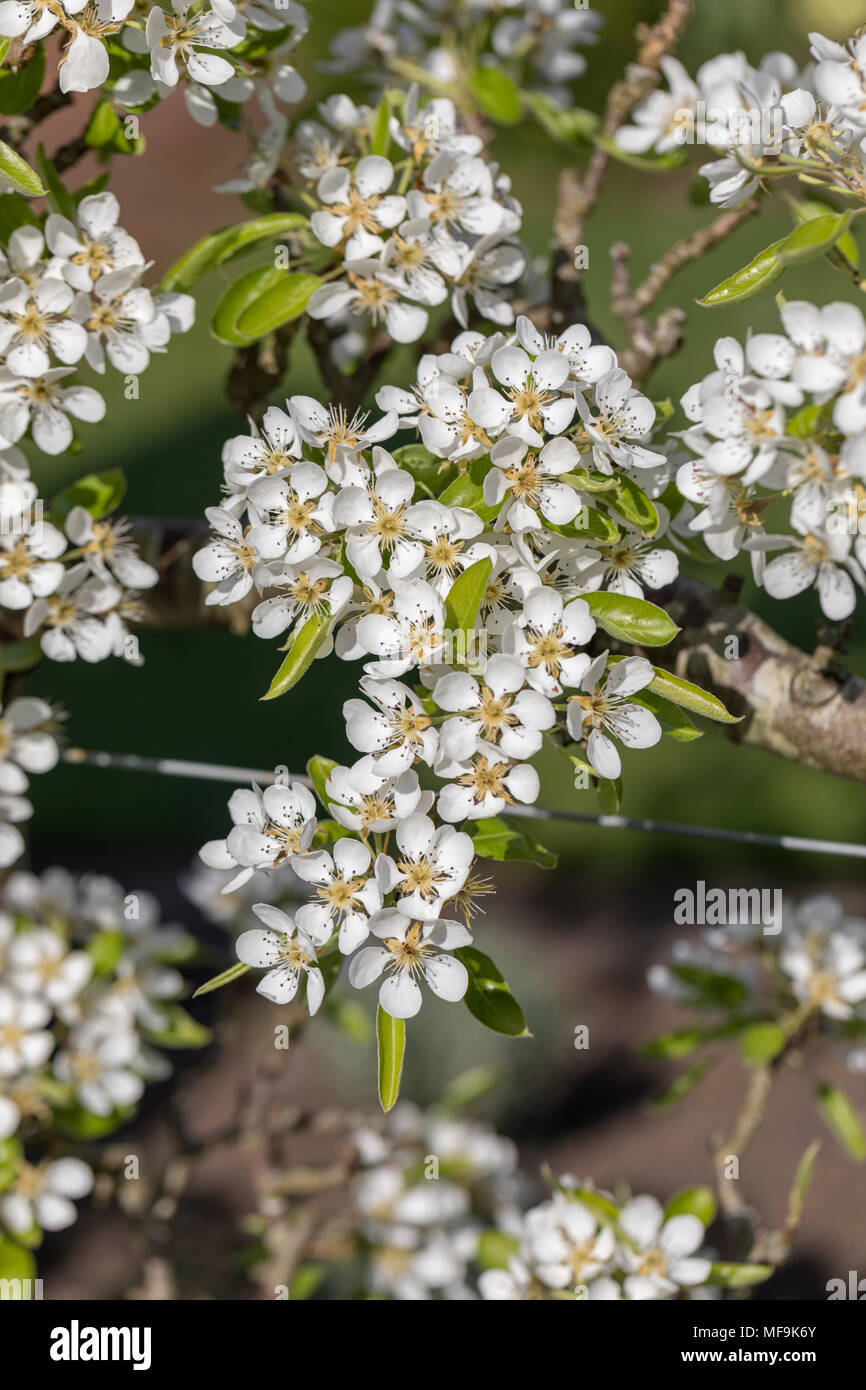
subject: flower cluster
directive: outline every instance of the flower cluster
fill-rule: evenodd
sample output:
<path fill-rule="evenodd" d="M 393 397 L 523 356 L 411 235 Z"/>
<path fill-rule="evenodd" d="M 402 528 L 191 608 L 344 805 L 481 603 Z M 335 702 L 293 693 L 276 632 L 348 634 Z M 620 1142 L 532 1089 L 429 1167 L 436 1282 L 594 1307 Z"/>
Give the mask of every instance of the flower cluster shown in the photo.
<path fill-rule="evenodd" d="M 743 348 L 731 338 L 719 339 L 715 349 L 716 370 L 688 389 L 681 403 L 690 425 L 680 436 L 695 457 L 678 468 L 676 486 L 686 503 L 675 517 L 673 533 L 688 545 L 702 538 L 712 555 L 729 562 L 741 551 L 749 552 L 755 577 L 772 597 L 783 600 L 815 586 L 823 614 L 835 622 L 850 616 L 856 605 L 856 587 L 866 589 L 866 394 L 863 389 L 862 364 L 866 357 L 866 323 L 859 307 L 838 301 L 822 307 L 791 299 L 780 310 L 784 333 L 754 333 Z M 788 530 L 770 534 L 764 527 L 770 508 L 784 504 Z M 768 552 L 784 551 L 767 562 Z"/>
<path fill-rule="evenodd" d="M 845 1049 L 849 1066 L 855 1071 L 862 1070 L 866 1035 L 866 921 L 847 915 L 838 899 L 824 894 L 793 905 L 785 902 L 783 920 L 763 923 L 755 912 L 741 913 L 743 919 L 705 928 L 698 942 L 678 941 L 668 963 L 651 967 L 647 981 L 654 992 L 695 1013 L 699 1021 L 688 1047 L 668 1049 L 664 1038 L 648 1045 L 650 1055 L 682 1056 L 723 1035 L 718 1026 L 719 1017 L 731 1019 L 730 1035 L 739 1037 L 748 1059 L 749 1040 L 762 1037 L 771 1057 L 799 1038 L 806 1027 L 819 1031 L 828 1042 Z"/>
<path fill-rule="evenodd" d="M 427 1299 L 461 1300 L 476 1297 L 479 1256 L 483 1256 L 485 1231 L 511 1225 L 518 1219 L 517 1155 L 515 1145 L 485 1124 L 435 1110 L 422 1112 L 409 1103 L 400 1103 L 382 1122 L 369 1122 L 350 1136 L 360 1169 L 350 1188 L 355 1243 L 362 1261 L 361 1281 L 367 1294 L 406 1302 Z"/>
<path fill-rule="evenodd" d="M 31 697 L 20 697 L 12 700 L 5 709 L 0 708 L 0 867 L 5 868 L 14 863 L 24 851 L 24 839 L 17 825 L 30 818 L 34 809 L 27 797 L 30 775 L 50 771 L 57 763 L 59 756 L 58 734 L 59 714 L 43 700 Z"/>
<path fill-rule="evenodd" d="M 280 635 L 365 663 L 357 696 L 344 704 L 347 738 L 360 757 L 352 767 L 329 766 L 316 788 L 329 817 L 345 832 L 329 852 L 317 830 L 315 798 L 300 781 L 234 793 L 229 806 L 234 827 L 226 839 L 204 847 L 204 860 L 212 869 L 236 871 L 225 890 L 232 891 L 254 873 L 288 866 L 314 888 L 313 900 L 291 918 L 263 902 L 253 908 L 264 925 L 237 942 L 243 962 L 270 969 L 260 989 L 270 997 L 293 998 L 303 973 L 317 1008 L 324 989 L 316 952 L 337 950 L 353 957 L 348 978 L 360 988 L 385 974 L 379 1002 L 399 1018 L 418 1012 L 421 977 L 445 999 L 463 997 L 467 970 L 451 953 L 471 943 L 469 929 L 454 919 L 472 897 L 473 839 L 457 825 L 487 820 L 538 798 L 539 777 L 531 761 L 547 737 L 564 751 L 576 773 L 615 781 L 621 772 L 620 747 L 651 747 L 663 734 L 647 690 L 657 674 L 647 658 L 586 649 L 597 633 L 590 603 L 602 588 L 628 613 L 661 611 L 636 596 L 676 576 L 676 556 L 624 519 L 642 512 L 645 530 L 663 532 L 667 519 L 634 479 L 647 477 L 654 491 L 665 485 L 669 461 L 646 446 L 656 413 L 605 348 L 594 348 L 581 326 L 548 343 L 522 318 L 515 339 L 463 333 L 444 356 L 425 360 L 413 391 L 380 391 L 381 418 L 370 424 L 301 396 L 267 412 L 259 432 L 228 441 L 224 453 L 226 499 L 208 512 L 216 537 L 194 560 L 198 575 L 213 584 L 208 603 L 235 603 L 256 588 L 263 597 L 251 612 L 254 631 L 265 637 Z M 417 424 L 424 445 L 388 453 L 381 443 L 406 424 Z M 416 476 L 418 468 L 451 468 L 454 480 L 435 498 Z M 423 790 L 417 772 L 426 767 L 441 781 L 437 791 Z M 484 650 L 466 650 L 467 631 Z"/>
<path fill-rule="evenodd" d="M 464 75 L 464 65 L 470 61 L 511 72 L 524 85 L 532 85 L 564 105 L 570 105 L 570 85 L 586 71 L 586 60 L 578 48 L 595 43 L 603 17 L 585 6 L 575 6 L 571 0 L 508 0 L 505 4 L 484 0 L 377 0 L 366 24 L 342 29 L 332 41 L 330 60 L 322 65 L 327 72 L 356 73 L 374 82 L 382 82 L 382 69 L 392 58 L 409 59 L 424 66 L 439 83 L 457 83 Z"/>
<path fill-rule="evenodd" d="M 561 1297 L 593 1301 L 657 1301 L 703 1294 L 713 1270 L 711 1259 L 699 1253 L 705 1239 L 705 1224 L 696 1213 L 679 1209 L 676 1197 L 665 1208 L 653 1195 L 638 1195 L 619 1206 L 609 1194 L 567 1176 L 560 1178 L 552 1197 L 524 1214 L 516 1233 L 516 1249 L 505 1268 L 486 1269 L 479 1277 L 479 1291 L 485 1300 L 525 1301 Z"/>
<path fill-rule="evenodd" d="M 186 988 L 176 964 L 190 957 L 194 943 L 180 928 L 160 924 L 158 903 L 148 893 L 128 893 L 112 879 L 88 874 L 77 880 L 62 869 L 49 869 L 40 876 L 16 871 L 6 882 L 0 901 L 0 1137 L 4 1141 L 0 1201 L 0 1223 L 12 1237 L 28 1245 L 38 1242 L 41 1229 L 60 1230 L 76 1220 L 72 1200 L 86 1195 L 92 1185 L 92 1171 L 81 1159 L 67 1156 L 53 1162 L 30 1157 L 51 1139 L 54 1153 L 58 1135 L 75 1140 L 107 1132 L 132 1116 L 148 1082 L 164 1079 L 172 1072 L 162 1047 L 200 1045 L 208 1036 L 176 1002 Z"/>
<path fill-rule="evenodd" d="M 555 1181 L 551 1197 L 527 1209 L 527 1196 L 536 1186 L 519 1170 L 516 1146 L 486 1124 L 467 1118 L 447 1105 L 424 1112 L 402 1101 L 385 1117 L 366 1121 L 350 1135 L 357 1172 L 350 1185 L 350 1240 L 346 1255 L 363 1297 L 403 1301 L 531 1300 L 646 1301 L 719 1296 L 718 1273 L 702 1248 L 716 1208 L 709 1190 L 692 1188 L 673 1196 L 664 1208 L 654 1196 L 642 1195 L 618 1201 L 610 1193 L 566 1175 Z"/>
<path fill-rule="evenodd" d="M 498 324 L 511 325 L 514 316 L 506 295 L 525 269 L 526 257 L 515 239 L 523 216 L 506 176 L 484 157 L 481 137 L 465 133 L 451 101 L 437 98 L 421 105 L 417 87 L 388 95 L 391 111 L 382 147 L 392 156 L 370 152 L 378 112 L 339 94 L 319 107 L 320 120 L 301 120 L 283 157 L 308 189 L 314 206 L 310 222 L 313 238 L 336 256 L 325 283 L 315 291 L 307 309 L 310 316 L 345 328 L 345 353 L 352 352 L 351 328 L 383 326 L 393 341 L 405 343 L 419 340 L 428 325 L 428 310 L 449 300 L 455 317 L 465 326 L 471 300 L 482 316 Z M 359 356 L 363 337 L 353 349 Z"/>
<path fill-rule="evenodd" d="M 47 514 L 56 518 L 49 521 L 20 450 L 13 448 L 0 453 L 0 608 L 11 618 L 20 619 L 22 631 L 48 659 L 65 662 L 78 658 L 93 664 L 115 654 L 138 666 L 142 662 L 136 637 L 129 632 L 129 624 L 139 619 L 138 593 L 158 583 L 158 570 L 142 559 L 124 518 L 107 516 L 102 505 L 94 505 L 94 512 L 79 504 L 70 506 L 64 515 L 56 510 Z"/>
<path fill-rule="evenodd" d="M 69 36 L 58 72 L 61 92 L 87 92 L 104 86 L 120 111 L 147 108 L 182 86 L 188 112 L 199 124 L 212 125 L 219 119 L 220 111 L 239 107 L 255 94 L 262 100 L 300 101 L 307 87 L 290 60 L 294 49 L 309 27 L 306 9 L 294 0 L 212 0 L 177 0 L 138 9 L 133 0 L 59 0 L 49 6 L 38 0 L 7 0 L 0 8 L 0 34 L 28 46 L 58 30 Z M 120 42 L 109 42 L 119 33 Z"/>
<path fill-rule="evenodd" d="M 668 88 L 651 93 L 633 112 L 633 123 L 619 129 L 615 140 L 626 153 L 667 155 L 688 144 L 706 145 L 718 155 L 699 170 L 710 186 L 710 202 L 723 207 L 736 207 L 754 194 L 769 173 L 810 171 L 812 182 L 862 195 L 866 126 L 863 119 L 864 81 L 860 66 L 864 47 L 863 37 L 856 35 L 843 45 L 814 32 L 810 37 L 813 62 L 803 71 L 791 56 L 777 51 L 765 56 L 756 69 L 741 52 L 720 55 L 700 66 L 693 81 L 680 62 L 668 54 L 660 62 Z"/>
<path fill-rule="evenodd" d="M 172 334 L 186 331 L 193 322 L 194 304 L 189 295 L 169 294 L 153 295 L 141 282 L 148 268 L 137 242 L 118 225 L 119 203 L 110 191 L 82 197 L 73 220 L 56 212 L 48 214 L 43 228 L 27 221 L 11 233 L 0 263 L 0 448 L 7 449 L 29 433 L 41 452 L 53 455 L 66 451 L 74 440 L 73 420 L 95 423 L 105 416 L 105 401 L 95 389 L 72 380 L 77 366 L 86 361 L 98 374 L 106 371 L 106 361 L 120 373 L 136 376 L 147 368 L 152 352 L 164 352 Z"/>

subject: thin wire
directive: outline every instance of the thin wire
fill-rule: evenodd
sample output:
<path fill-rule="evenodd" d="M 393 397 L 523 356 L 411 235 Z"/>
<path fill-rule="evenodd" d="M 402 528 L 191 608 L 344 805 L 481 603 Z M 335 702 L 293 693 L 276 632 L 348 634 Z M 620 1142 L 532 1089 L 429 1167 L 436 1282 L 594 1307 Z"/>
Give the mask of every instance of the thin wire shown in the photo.
<path fill-rule="evenodd" d="M 794 836 L 691 825 L 682 823 L 608 815 L 599 815 L 513 804 L 508 810 L 507 815 L 540 820 L 560 820 L 606 829 L 630 830 L 778 848 L 794 852 L 810 852 L 844 857 L 866 859 L 866 845 Z M 272 784 L 278 780 L 276 771 L 240 767 L 187 760 L 162 759 L 93 751 L 73 747 L 65 749 L 61 757 L 66 763 L 223 782 Z M 286 780 L 312 786 L 311 780 L 304 774 L 286 773 Z"/>

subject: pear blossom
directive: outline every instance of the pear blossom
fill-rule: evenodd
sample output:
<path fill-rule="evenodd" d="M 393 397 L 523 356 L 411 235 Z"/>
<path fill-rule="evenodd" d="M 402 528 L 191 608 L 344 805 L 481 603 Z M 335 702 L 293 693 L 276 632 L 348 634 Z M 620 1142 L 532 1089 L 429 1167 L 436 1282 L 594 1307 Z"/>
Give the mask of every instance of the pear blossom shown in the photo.
<path fill-rule="evenodd" d="M 88 1195 L 94 1184 L 93 1171 L 83 1160 L 73 1157 L 65 1157 L 57 1160 L 33 1164 L 21 1162 L 11 1184 L 0 1197 L 0 1218 L 13 1233 L 26 1234 L 36 1226 L 52 1232 L 62 1230 L 74 1224 L 77 1218 L 74 1202 Z"/>
<path fill-rule="evenodd" d="M 458 1002 L 465 994 L 470 980 L 466 967 L 449 952 L 472 942 L 471 932 L 461 924 L 443 919 L 414 921 L 396 909 L 385 909 L 370 919 L 370 931 L 384 942 L 380 947 L 363 947 L 352 958 L 349 968 L 349 981 L 356 988 L 365 988 L 380 978 L 384 972 L 386 976 L 379 990 L 379 1003 L 383 1011 L 397 1018 L 413 1018 L 421 1009 L 422 993 L 416 977 L 420 977 L 437 996 L 449 1002 Z"/>
<path fill-rule="evenodd" d="M 655 677 L 654 667 L 643 657 L 626 657 L 607 670 L 609 653 L 605 652 L 591 662 L 580 680 L 580 688 L 588 693 L 569 697 L 567 719 L 568 731 L 577 742 L 586 738 L 587 758 L 599 776 L 615 780 L 621 773 L 621 760 L 613 738 L 630 747 L 643 748 L 653 746 L 661 737 L 661 726 L 651 711 L 629 699 L 650 684 Z"/>
<path fill-rule="evenodd" d="M 372 873 L 373 855 L 367 845 L 350 837 L 342 837 L 335 842 L 332 853 L 317 851 L 295 859 L 293 867 L 300 879 L 315 886 L 316 897 L 295 910 L 296 926 L 315 942 L 327 942 L 335 928 L 339 928 L 338 945 L 344 955 L 351 954 L 369 935 L 369 918 L 382 908 L 382 893 Z"/>
<path fill-rule="evenodd" d="M 377 680 L 366 674 L 359 680 L 359 689 L 376 705 L 376 710 L 362 699 L 350 699 L 343 706 L 347 737 L 352 746 L 363 753 L 372 755 L 372 764 L 376 771 L 386 776 L 399 777 L 419 760 L 432 765 L 438 750 L 438 734 L 421 702 L 407 686 L 396 680 Z"/>
<path fill-rule="evenodd" d="M 376 879 L 384 895 L 397 892 L 396 908 L 408 916 L 425 921 L 433 920 L 439 916 L 443 906 L 461 890 L 466 882 L 474 853 L 471 837 L 448 826 L 437 827 L 428 815 L 419 812 L 408 816 L 397 824 L 395 837 L 399 858 L 380 853 L 376 861 Z"/>
<path fill-rule="evenodd" d="M 257 992 L 275 1004 L 288 1004 L 296 997 L 303 977 L 306 982 L 306 1004 L 311 1017 L 317 1012 L 324 997 L 325 988 L 323 976 L 316 962 L 316 944 L 313 938 L 288 915 L 270 904 L 260 903 L 253 906 L 253 911 L 265 925 L 265 929 L 253 929 L 242 933 L 235 943 L 238 959 L 248 966 L 267 969 L 257 986 Z"/>
<path fill-rule="evenodd" d="M 620 1212 L 619 1225 L 632 1244 L 622 1243 L 619 1249 L 619 1259 L 627 1274 L 623 1285 L 627 1298 L 644 1300 L 674 1295 L 679 1289 L 702 1284 L 710 1274 L 711 1262 L 695 1254 L 704 1240 L 704 1226 L 696 1216 L 684 1214 L 665 1219 L 663 1208 L 656 1198 L 642 1195 L 627 1202 Z"/>
<path fill-rule="evenodd" d="M 588 654 L 577 650 L 588 642 L 595 631 L 595 623 L 584 600 L 577 598 L 566 605 L 560 594 L 545 587 L 530 593 L 524 603 L 523 608 L 503 635 L 503 647 L 507 654 L 514 655 L 526 671 L 528 683 L 543 695 L 550 697 L 561 694 L 564 687 L 579 685 L 591 662 Z"/>
<path fill-rule="evenodd" d="M 488 659 L 481 680 L 460 672 L 449 673 L 438 680 L 433 689 L 433 698 L 439 709 L 458 712 L 442 724 L 439 736 L 443 754 L 449 759 L 462 761 L 473 757 L 481 742 L 496 745 L 507 758 L 519 760 L 533 756 L 542 747 L 542 733 L 556 724 L 556 713 L 548 699 L 537 691 L 525 688 L 526 674 L 520 662 L 503 654 L 495 654 Z"/>

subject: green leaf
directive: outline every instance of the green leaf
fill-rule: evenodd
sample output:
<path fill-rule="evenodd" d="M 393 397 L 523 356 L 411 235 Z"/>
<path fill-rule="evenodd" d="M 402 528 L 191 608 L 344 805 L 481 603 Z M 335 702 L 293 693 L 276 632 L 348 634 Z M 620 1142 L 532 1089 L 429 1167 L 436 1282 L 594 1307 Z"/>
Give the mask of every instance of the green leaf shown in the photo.
<path fill-rule="evenodd" d="M 211 320 L 211 332 L 221 342 L 230 346 L 248 346 L 254 340 L 239 333 L 238 322 L 242 314 L 249 308 L 268 290 L 278 284 L 287 272 L 270 265 L 252 269 L 241 276 L 229 286 L 218 302 Z"/>
<path fill-rule="evenodd" d="M 610 635 L 619 640 L 642 646 L 660 646 L 668 644 L 680 630 L 670 617 L 662 608 L 645 600 L 609 592 L 600 591 L 583 594 L 579 596 L 587 604 L 596 623 Z"/>
<path fill-rule="evenodd" d="M 494 521 L 501 507 L 488 505 L 484 501 L 482 486 L 467 473 L 459 475 L 443 492 L 439 499 L 447 507 L 466 507 L 472 510 L 484 521 Z"/>
<path fill-rule="evenodd" d="M 486 1095 L 503 1081 L 503 1074 L 497 1067 L 486 1065 L 479 1065 L 468 1070 L 451 1081 L 445 1089 L 437 1108 L 451 1114 L 457 1114 Z"/>
<path fill-rule="evenodd" d="M 33 1281 L 36 1277 L 36 1263 L 33 1254 L 8 1237 L 0 1236 L 0 1280 Z M 11 1291 L 4 1292 L 4 1298 L 12 1299 Z"/>
<path fill-rule="evenodd" d="M 394 1018 L 379 1006 L 377 1013 L 378 1083 L 378 1093 L 382 1108 L 386 1113 L 392 1109 L 398 1098 L 403 1067 L 405 1048 L 405 1020 Z"/>
<path fill-rule="evenodd" d="M 390 121 L 390 105 L 388 95 L 384 93 L 373 117 L 370 136 L 370 154 L 385 157 L 387 156 L 390 145 L 389 125 Z"/>
<path fill-rule="evenodd" d="M 623 787 L 621 778 L 611 779 L 599 777 L 597 781 L 597 796 L 600 810 L 603 815 L 615 815 L 619 812 L 622 802 Z"/>
<path fill-rule="evenodd" d="M 196 989 L 192 997 L 195 998 L 220 988 L 234 981 L 246 973 L 250 967 L 242 962 L 238 962 Z"/>
<path fill-rule="evenodd" d="M 519 90 L 507 75 L 495 66 L 478 66 L 471 75 L 469 82 L 470 89 L 482 111 L 497 124 L 515 124 L 520 120 L 522 113 L 522 105 Z"/>
<path fill-rule="evenodd" d="M 136 1112 L 136 1107 L 132 1105 L 120 1107 L 107 1116 L 99 1116 L 76 1104 L 72 1106 L 56 1109 L 54 1113 L 54 1121 L 58 1129 L 67 1136 L 78 1140 L 87 1141 L 104 1138 L 132 1119 Z"/>
<path fill-rule="evenodd" d="M 580 108 L 564 108 L 545 93 L 537 91 L 523 91 L 523 100 L 528 109 L 545 131 L 554 139 L 568 143 L 574 143 L 580 140 L 589 140 L 600 123 L 600 117 L 594 112 Z"/>
<path fill-rule="evenodd" d="M 109 99 L 103 99 L 93 109 L 84 136 L 87 145 L 105 155 L 116 153 L 127 155 L 141 155 L 145 150 L 145 141 L 142 135 L 127 136 L 124 129 L 124 122 Z"/>
<path fill-rule="evenodd" d="M 523 1013 L 498 968 L 490 958 L 473 947 L 462 947 L 453 952 L 463 963 L 469 974 L 469 985 L 464 1000 L 467 1007 L 477 1020 L 493 1031 L 515 1037 L 529 1035 Z"/>
<path fill-rule="evenodd" d="M 715 1219 L 717 1211 L 716 1199 L 711 1189 L 704 1186 L 681 1189 L 671 1197 L 665 1207 L 665 1221 L 679 1215 L 694 1215 L 701 1221 L 705 1228 L 709 1228 Z"/>
<path fill-rule="evenodd" d="M 803 439 L 812 439 L 818 432 L 822 416 L 825 412 L 825 406 L 821 404 L 811 404 L 804 407 L 787 421 L 786 433 L 795 437 Z"/>
<path fill-rule="evenodd" d="M 823 1084 L 818 1087 L 817 1094 L 818 1108 L 825 1122 L 844 1150 L 850 1157 L 859 1162 L 866 1158 L 866 1136 L 858 1116 L 850 1100 L 844 1091 L 836 1085 Z"/>
<path fill-rule="evenodd" d="M 748 1067 L 756 1067 L 765 1065 L 776 1057 L 785 1045 L 787 1038 L 785 1031 L 779 1024 L 767 1021 L 750 1024 L 740 1033 L 740 1052 L 743 1063 Z"/>
<path fill-rule="evenodd" d="M 616 488 L 605 495 L 605 500 L 628 522 L 648 536 L 655 535 L 659 526 L 659 514 L 653 502 L 636 482 L 620 473 L 616 478 Z"/>
<path fill-rule="evenodd" d="M 326 1277 L 326 1270 L 324 1266 L 306 1262 L 298 1267 L 293 1277 L 289 1290 L 290 1301 L 295 1302 L 309 1300 Z"/>
<path fill-rule="evenodd" d="M 0 113 L 7 116 L 20 115 L 28 111 L 39 95 L 45 72 L 45 57 L 44 46 L 40 44 L 29 50 L 32 55 L 27 63 L 14 71 L 7 67 L 0 68 Z"/>
<path fill-rule="evenodd" d="M 50 211 L 58 213 L 75 222 L 75 205 L 73 199 L 44 150 L 44 146 L 40 143 L 37 147 L 36 166 L 44 186 Z"/>
<path fill-rule="evenodd" d="M 715 1064 L 711 1059 L 703 1059 L 676 1077 L 664 1091 L 651 1102 L 650 1108 L 657 1111 L 671 1108 L 687 1097 L 701 1082 L 712 1069 Z"/>
<path fill-rule="evenodd" d="M 476 855 L 497 862 L 513 860 L 532 862 L 544 868 L 556 867 L 557 856 L 532 837 L 521 823 L 498 817 L 474 822 L 478 828 L 472 837 Z"/>
<path fill-rule="evenodd" d="M 287 655 L 274 677 L 268 690 L 262 699 L 269 700 L 280 697 L 297 684 L 306 673 L 327 638 L 330 625 L 330 614 L 324 613 L 311 616 L 297 634 Z"/>
<path fill-rule="evenodd" d="M 664 698 L 674 705 L 716 722 L 725 723 L 741 722 L 741 717 L 732 715 L 718 698 L 700 687 L 668 672 L 661 668 L 653 667 L 657 675 L 646 689 Z"/>
<path fill-rule="evenodd" d="M 706 308 L 750 299 L 773 283 L 783 272 L 786 266 L 804 263 L 828 252 L 847 231 L 851 217 L 850 212 L 841 213 L 826 211 L 820 215 L 805 220 L 784 238 L 768 247 L 751 262 L 712 290 L 697 302 Z"/>
<path fill-rule="evenodd" d="M 747 1287 L 766 1281 L 775 1271 L 773 1266 L 753 1263 L 716 1262 L 712 1265 L 710 1274 L 705 1283 L 712 1286 L 721 1286 L 731 1288 Z"/>
<path fill-rule="evenodd" d="M 795 216 L 800 223 L 811 219 L 836 213 L 836 209 L 825 203 L 815 200 L 804 200 L 796 202 L 793 209 Z M 860 259 L 859 248 L 853 235 L 850 230 L 845 232 L 840 236 L 835 244 L 835 249 L 850 268 L 855 270 L 859 269 Z"/>
<path fill-rule="evenodd" d="M 453 473 L 454 466 L 431 453 L 421 443 L 413 443 L 392 451 L 392 455 L 400 468 L 410 473 L 422 487 L 426 488 L 434 495 L 441 488 L 443 479 L 448 479 L 449 473 Z"/>
<path fill-rule="evenodd" d="M 641 1044 L 637 1050 L 639 1055 L 648 1058 L 666 1058 L 677 1059 L 689 1055 L 705 1043 L 711 1035 L 705 1030 L 698 1028 L 683 1028 L 660 1035 Z"/>
<path fill-rule="evenodd" d="M 639 154 L 624 150 L 613 140 L 596 134 L 593 138 L 595 144 L 616 160 L 629 166 L 648 172 L 666 172 L 680 167 L 688 161 L 688 154 L 684 146 L 663 154 Z"/>
<path fill-rule="evenodd" d="M 748 990 L 741 980 L 732 975 L 725 975 L 702 967 L 681 963 L 675 963 L 670 968 L 677 978 L 695 990 L 695 1002 L 708 1007 L 731 1008 L 743 1003 L 748 996 Z"/>
<path fill-rule="evenodd" d="M 803 222 L 778 244 L 778 254 L 785 265 L 798 264 L 814 259 L 831 249 L 848 228 L 851 218 L 850 212 L 839 213 L 831 211 Z"/>
<path fill-rule="evenodd" d="M 297 213 L 274 213 L 220 229 L 199 240 L 173 264 L 161 280 L 161 289 L 185 292 L 190 290 L 209 272 L 263 240 L 280 237 L 287 232 L 307 225 L 307 218 Z"/>
<path fill-rule="evenodd" d="M 338 766 L 336 762 L 321 755 L 315 755 L 308 761 L 306 770 L 321 804 L 327 809 L 330 803 L 325 790 L 327 780 L 334 768 Z"/>
<path fill-rule="evenodd" d="M 52 511 L 63 521 L 75 507 L 83 507 L 97 521 L 117 509 L 125 494 L 127 485 L 123 470 L 118 468 L 103 473 L 86 475 L 65 489 L 52 500 Z"/>
<path fill-rule="evenodd" d="M 7 643 L 0 643 L 0 674 L 7 672 L 18 672 L 28 670 L 39 663 L 43 658 L 39 637 L 38 633 L 33 637 Z"/>
<path fill-rule="evenodd" d="M 116 930 L 104 930 L 99 932 L 87 942 L 85 949 L 92 962 L 94 975 L 105 975 L 114 971 L 124 951 L 126 939 L 122 931 Z"/>
<path fill-rule="evenodd" d="M 27 197 L 43 196 L 46 190 L 40 178 L 30 165 L 7 144 L 0 140 L 0 184 L 6 185 L 5 192 L 15 192 Z"/>
<path fill-rule="evenodd" d="M 152 1041 L 165 1048 L 197 1048 L 207 1045 L 211 1040 L 212 1035 L 210 1030 L 196 1020 L 180 1004 L 172 1003 L 161 1006 L 168 1019 L 165 1027 L 158 1030 L 147 1030 L 148 1036 Z"/>
<path fill-rule="evenodd" d="M 519 1239 L 493 1228 L 489 1228 L 481 1233 L 478 1242 L 475 1258 L 479 1268 L 483 1270 L 496 1269 L 508 1269 L 510 1258 L 518 1253 L 520 1244 Z"/>
<path fill-rule="evenodd" d="M 795 1231 L 801 1219 L 805 1200 L 813 1178 L 815 1165 L 821 1146 L 820 1142 L 816 1140 L 807 1147 L 799 1163 L 790 1191 L 788 1201 L 788 1212 L 785 1225 L 788 1231 Z"/>
<path fill-rule="evenodd" d="M 452 586 L 446 599 L 446 626 L 449 630 L 471 632 L 474 628 L 478 611 L 487 589 L 493 564 L 488 557 L 474 563 L 462 572 Z"/>
<path fill-rule="evenodd" d="M 616 544 L 621 538 L 621 530 L 609 516 L 595 508 L 584 506 L 573 521 L 562 526 L 546 521 L 545 526 L 556 533 L 569 538 L 589 538 L 602 544 L 611 545 Z"/>
<path fill-rule="evenodd" d="M 704 734 L 692 723 L 687 714 L 683 713 L 671 702 L 653 693 L 649 693 L 646 687 L 629 699 L 651 710 L 659 721 L 665 734 L 678 741 L 689 742 L 701 738 Z"/>
<path fill-rule="evenodd" d="M 777 242 L 764 250 L 747 265 L 722 282 L 696 302 L 703 307 L 716 307 L 749 299 L 760 293 L 783 274 L 784 264 L 777 251 L 781 243 Z"/>
<path fill-rule="evenodd" d="M 279 280 L 266 289 L 240 313 L 237 323 L 237 332 L 248 340 L 257 340 L 281 326 L 297 319 L 303 314 L 312 295 L 321 283 L 318 276 L 307 273 L 281 271 Z"/>

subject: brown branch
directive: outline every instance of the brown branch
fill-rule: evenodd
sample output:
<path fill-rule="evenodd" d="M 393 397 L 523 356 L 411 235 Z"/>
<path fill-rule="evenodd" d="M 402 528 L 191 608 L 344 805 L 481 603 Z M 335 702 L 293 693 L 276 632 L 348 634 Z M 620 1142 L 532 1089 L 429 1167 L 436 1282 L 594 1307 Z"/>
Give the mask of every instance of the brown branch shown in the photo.
<path fill-rule="evenodd" d="M 344 374 L 333 360 L 331 351 L 332 335 L 325 322 L 320 320 L 307 319 L 307 339 L 314 353 L 321 377 L 333 403 L 340 405 L 351 414 L 359 408 L 393 345 L 392 341 L 386 334 L 373 343 L 354 373 L 350 375 Z"/>
<path fill-rule="evenodd" d="M 580 285 L 580 272 L 574 265 L 575 250 L 583 244 L 585 224 L 599 197 L 609 161 L 607 151 L 597 145 L 582 176 L 572 169 L 563 171 L 559 186 L 553 262 L 552 327 L 557 333 L 582 314 L 585 306 Z M 693 11 L 693 0 L 669 0 L 668 7 L 654 26 L 638 25 L 636 33 L 639 45 L 636 60 L 629 66 L 623 79 L 614 84 L 607 96 L 600 135 L 610 141 L 632 110 L 657 84 L 662 58 L 674 49 Z"/>
<path fill-rule="evenodd" d="M 843 668 L 829 648 L 820 647 L 811 657 L 787 641 L 764 620 L 734 600 L 691 577 L 681 576 L 675 584 L 653 596 L 684 630 L 660 659 L 678 674 L 713 692 L 743 722 L 724 726 L 729 738 L 738 743 L 766 750 L 801 765 L 866 784 L 866 682 Z"/>
<path fill-rule="evenodd" d="M 622 323 L 628 336 L 629 347 L 619 355 L 621 364 L 635 382 L 643 381 L 661 360 L 679 350 L 683 343 L 682 329 L 687 317 L 684 310 L 672 306 L 666 309 L 651 323 L 646 314 L 663 290 L 678 272 L 720 243 L 758 210 L 757 200 L 742 207 L 722 214 L 712 222 L 677 243 L 652 265 L 647 276 L 637 289 L 632 289 L 629 265 L 630 247 L 626 242 L 616 242 L 611 247 L 611 308 Z"/>

